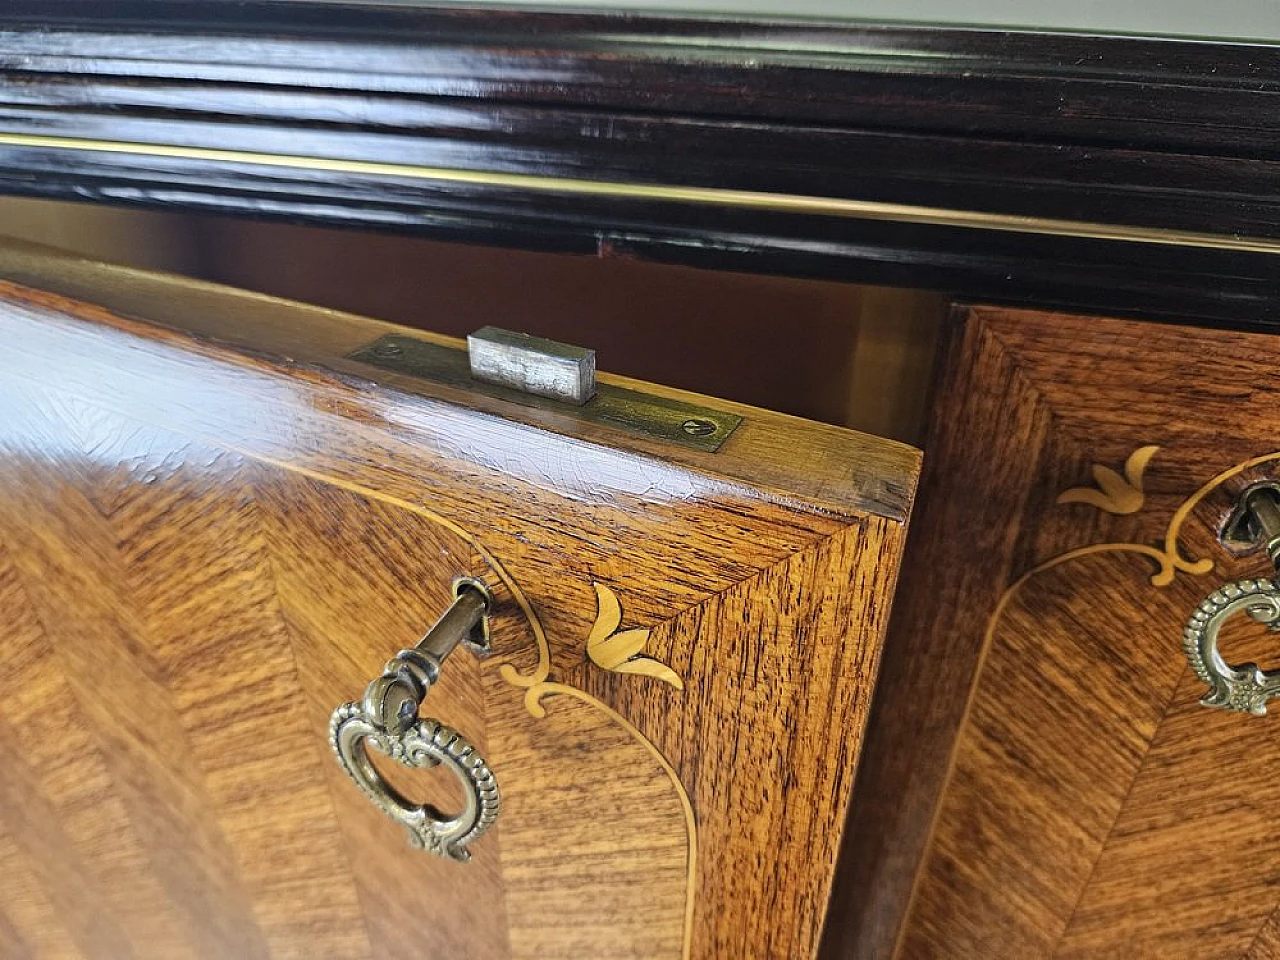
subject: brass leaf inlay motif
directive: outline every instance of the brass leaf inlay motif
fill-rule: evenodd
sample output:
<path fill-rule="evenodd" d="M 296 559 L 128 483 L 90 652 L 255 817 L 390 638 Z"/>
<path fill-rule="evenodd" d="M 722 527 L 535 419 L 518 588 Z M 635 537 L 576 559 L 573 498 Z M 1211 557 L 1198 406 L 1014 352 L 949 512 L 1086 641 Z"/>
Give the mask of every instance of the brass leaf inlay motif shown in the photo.
<path fill-rule="evenodd" d="M 1123 476 L 1110 467 L 1094 464 L 1092 474 L 1097 487 L 1075 487 L 1062 492 L 1056 499 L 1057 504 L 1084 503 L 1113 514 L 1124 515 L 1135 513 L 1142 508 L 1145 498 L 1143 483 L 1144 473 L 1151 459 L 1160 448 L 1155 444 L 1136 449 L 1125 462 Z"/>
<path fill-rule="evenodd" d="M 634 674 L 651 677 L 671 685 L 678 690 L 683 690 L 683 681 L 671 668 L 655 658 L 642 654 L 650 638 L 650 629 L 636 628 L 620 631 L 621 619 L 621 607 L 616 595 L 608 586 L 594 582 L 598 604 L 598 614 L 588 637 L 586 647 L 589 658 L 597 666 L 610 672 Z"/>

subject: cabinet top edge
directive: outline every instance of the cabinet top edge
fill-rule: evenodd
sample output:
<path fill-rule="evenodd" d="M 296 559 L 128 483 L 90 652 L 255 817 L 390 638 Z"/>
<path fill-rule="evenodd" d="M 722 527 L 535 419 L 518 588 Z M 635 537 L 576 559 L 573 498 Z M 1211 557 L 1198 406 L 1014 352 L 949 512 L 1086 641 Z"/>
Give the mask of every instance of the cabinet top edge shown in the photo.
<path fill-rule="evenodd" d="M 598 374 L 602 383 L 716 410 L 743 420 L 717 452 L 682 447 L 576 418 L 571 408 L 561 414 L 382 369 L 349 359 L 350 354 L 391 333 L 456 348 L 466 347 L 464 340 L 202 281 L 99 262 L 40 245 L 0 240 L 0 281 L 92 305 L 110 313 L 104 324 L 129 335 L 174 342 L 209 351 L 228 363 L 262 363 L 277 371 L 304 368 L 354 387 L 407 398 L 420 397 L 535 426 L 555 434 L 678 465 L 727 482 L 749 486 L 767 499 L 803 511 L 855 518 L 868 514 L 904 524 L 910 514 L 923 455 L 907 444 L 746 405 L 605 373 Z"/>

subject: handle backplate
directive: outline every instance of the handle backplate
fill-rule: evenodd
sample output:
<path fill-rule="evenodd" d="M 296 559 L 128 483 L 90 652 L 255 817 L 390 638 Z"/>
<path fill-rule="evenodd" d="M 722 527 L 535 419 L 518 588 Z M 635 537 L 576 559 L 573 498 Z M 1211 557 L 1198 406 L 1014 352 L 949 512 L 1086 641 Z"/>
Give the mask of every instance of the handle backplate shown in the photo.
<path fill-rule="evenodd" d="M 1255 579 L 1229 583 L 1206 597 L 1190 617 L 1184 631 L 1184 649 L 1195 674 L 1211 688 L 1201 702 L 1204 706 L 1264 715 L 1267 701 L 1280 694 L 1280 671 L 1264 671 L 1252 662 L 1233 666 L 1224 660 L 1218 649 L 1218 635 L 1224 623 L 1237 613 L 1244 613 L 1257 622 L 1268 625 L 1273 631 L 1280 630 L 1280 587 L 1275 580 Z"/>
<path fill-rule="evenodd" d="M 463 735 L 431 718 L 418 720 L 396 734 L 380 728 L 366 716 L 363 703 L 353 702 L 339 707 L 331 717 L 330 739 L 340 764 L 370 800 L 409 831 L 411 846 L 460 862 L 470 860 L 471 853 L 465 848 L 496 821 L 500 804 L 497 782 L 486 762 Z M 465 808 L 456 816 L 448 817 L 429 805 L 413 804 L 385 781 L 368 756 L 369 746 L 408 768 L 428 768 L 443 764 L 452 771 L 464 788 Z"/>
<path fill-rule="evenodd" d="M 434 719 L 418 717 L 418 710 L 438 676 L 445 660 L 460 644 L 480 657 L 488 653 L 488 612 L 494 600 L 482 582 L 464 577 L 454 583 L 454 602 L 413 649 L 402 650 L 367 687 L 363 700 L 342 705 L 333 712 L 329 733 L 331 746 L 345 772 L 377 807 L 408 830 L 412 847 L 463 863 L 471 858 L 467 847 L 496 822 L 501 804 L 495 775 L 467 737 Z M 463 810 L 453 817 L 428 805 L 414 803 L 400 794 L 379 772 L 368 753 L 371 748 L 407 768 L 445 767 L 452 772 L 463 788 Z"/>
<path fill-rule="evenodd" d="M 1184 651 L 1193 670 L 1211 689 L 1201 701 L 1202 705 L 1261 716 L 1267 713 L 1267 701 L 1280 694 L 1280 671 L 1263 671 L 1256 663 L 1228 664 L 1219 652 L 1218 639 L 1222 626 L 1239 612 L 1275 631 L 1280 630 L 1280 577 L 1273 579 L 1249 579 L 1229 583 L 1209 594 L 1192 613 L 1184 629 L 1183 641 Z M 1240 547 L 1262 547 L 1276 569 L 1280 571 L 1280 484 L 1265 481 L 1241 492 L 1222 532 L 1222 540 Z"/>

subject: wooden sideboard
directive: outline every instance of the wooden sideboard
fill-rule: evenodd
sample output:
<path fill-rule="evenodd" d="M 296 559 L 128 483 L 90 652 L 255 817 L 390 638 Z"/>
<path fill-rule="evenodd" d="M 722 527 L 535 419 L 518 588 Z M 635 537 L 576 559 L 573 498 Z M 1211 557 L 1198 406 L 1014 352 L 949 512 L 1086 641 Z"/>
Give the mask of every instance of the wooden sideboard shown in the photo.
<path fill-rule="evenodd" d="M 659 437 L 580 410 L 496 393 L 456 372 L 466 355 L 455 341 L 315 308 L 11 244 L 2 254 L 0 581 L 6 627 L 0 807 L 0 956 L 316 956 L 770 958 L 1266 957 L 1279 954 L 1269 798 L 1276 591 L 1265 517 L 1277 456 L 1270 428 L 1280 238 L 1274 110 L 1280 55 L 1271 45 L 950 28 L 329 2 L 181 3 L 12 0 L 0 13 L 0 190 L 11 195 L 342 228 L 345 243 L 390 251 L 400 237 L 917 290 L 953 302 L 925 409 L 924 476 L 911 517 L 918 453 L 903 444 L 607 375 L 601 383 L 701 409 Z M 406 650 L 469 589 L 485 590 L 490 656 L 451 651 L 437 678 Z M 607 286 L 590 287 L 574 326 L 587 346 L 643 319 L 609 308 Z M 272 287 L 261 253 L 292 242 L 279 225 L 224 234 L 251 240 L 228 279 Z M 452 767 L 472 804 L 452 827 L 458 785 L 364 758 L 367 749 Z M 934 350 L 928 324 L 867 326 L 899 354 Z M 384 703 L 390 689 L 454 731 L 438 743 Z M 833 351 L 831 331 L 777 317 L 805 352 Z M 485 285 L 537 283 L 536 263 L 517 279 L 494 254 Z M 324 300 L 322 267 L 289 295 Z M 708 357 L 719 385 L 755 375 Z M 876 389 L 923 392 L 915 380 L 881 376 Z M 404 367 L 404 348 L 450 358 Z M 491 774 L 504 805 L 492 826 Z"/>
<path fill-rule="evenodd" d="M 0 567 L 5 623 L 0 909 L 9 955 L 360 957 L 390 953 L 451 958 L 705 956 L 812 953 L 819 937 L 920 459 L 903 444 L 632 382 L 603 379 L 588 405 L 529 404 L 530 397 L 386 364 L 384 357 L 447 366 L 467 354 L 453 341 L 235 291 L 90 263 L 28 246 L 0 249 L 4 331 Z M 422 663 L 406 655 L 445 609 L 460 578 L 472 578 L 489 596 L 484 657 L 450 651 Z M 426 687 L 422 722 L 398 730 L 370 704 L 382 670 Z M 447 777 L 409 780 L 391 762 L 482 775 L 473 811 Z M 389 818 L 361 790 L 414 809 Z M 351 746 L 340 731 L 354 722 L 367 732 Z M 459 834 L 444 819 L 476 818 Z"/>

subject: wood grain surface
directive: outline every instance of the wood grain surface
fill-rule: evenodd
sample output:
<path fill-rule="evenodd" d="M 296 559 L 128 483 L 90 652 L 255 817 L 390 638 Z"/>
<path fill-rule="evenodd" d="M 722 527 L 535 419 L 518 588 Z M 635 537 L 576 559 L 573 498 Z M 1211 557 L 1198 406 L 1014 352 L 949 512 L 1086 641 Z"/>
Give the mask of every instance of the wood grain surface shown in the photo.
<path fill-rule="evenodd" d="M 1274 341 L 1266 336 L 983 307 L 959 318 L 938 395 L 926 489 L 902 593 L 924 599 L 898 607 L 846 842 L 848 859 L 827 944 L 831 957 L 885 957 L 926 958 L 1121 957 L 1142 959 L 1267 957 L 1275 951 L 1280 855 L 1271 820 L 1279 797 L 1266 770 L 1279 759 L 1274 713 L 1262 718 L 1205 709 L 1197 703 L 1206 691 L 1187 665 L 1181 642 L 1184 621 L 1204 596 L 1224 582 L 1273 572 L 1259 551 L 1228 551 L 1216 539 L 1235 497 L 1251 482 L 1280 475 Z M 1275 667 L 1280 650 L 1263 628 L 1235 623 L 1223 633 L 1226 659 Z"/>
<path fill-rule="evenodd" d="M 0 531 L 0 763 L 0 932 L 13 956 L 164 957 L 694 958 L 812 955 L 821 927 L 914 486 L 919 454 L 900 445 L 730 404 L 747 419 L 717 455 L 677 448 L 552 412 L 387 375 L 340 358 L 387 331 L 386 324 L 11 247 L 0 253 Z M 476 574 L 495 589 L 495 655 L 483 662 L 457 653 L 423 710 L 473 737 L 500 777 L 505 810 L 466 866 L 411 851 L 402 831 L 365 801 L 330 757 L 325 728 L 332 708 L 359 695 L 390 654 L 412 644 L 447 603 L 451 578 Z M 609 619 L 604 597 L 617 598 L 617 628 L 648 630 L 641 654 L 669 671 L 603 669 L 587 653 L 593 625 Z M 455 802 L 445 775 L 407 776 L 380 765 L 399 787 L 447 808 Z"/>

